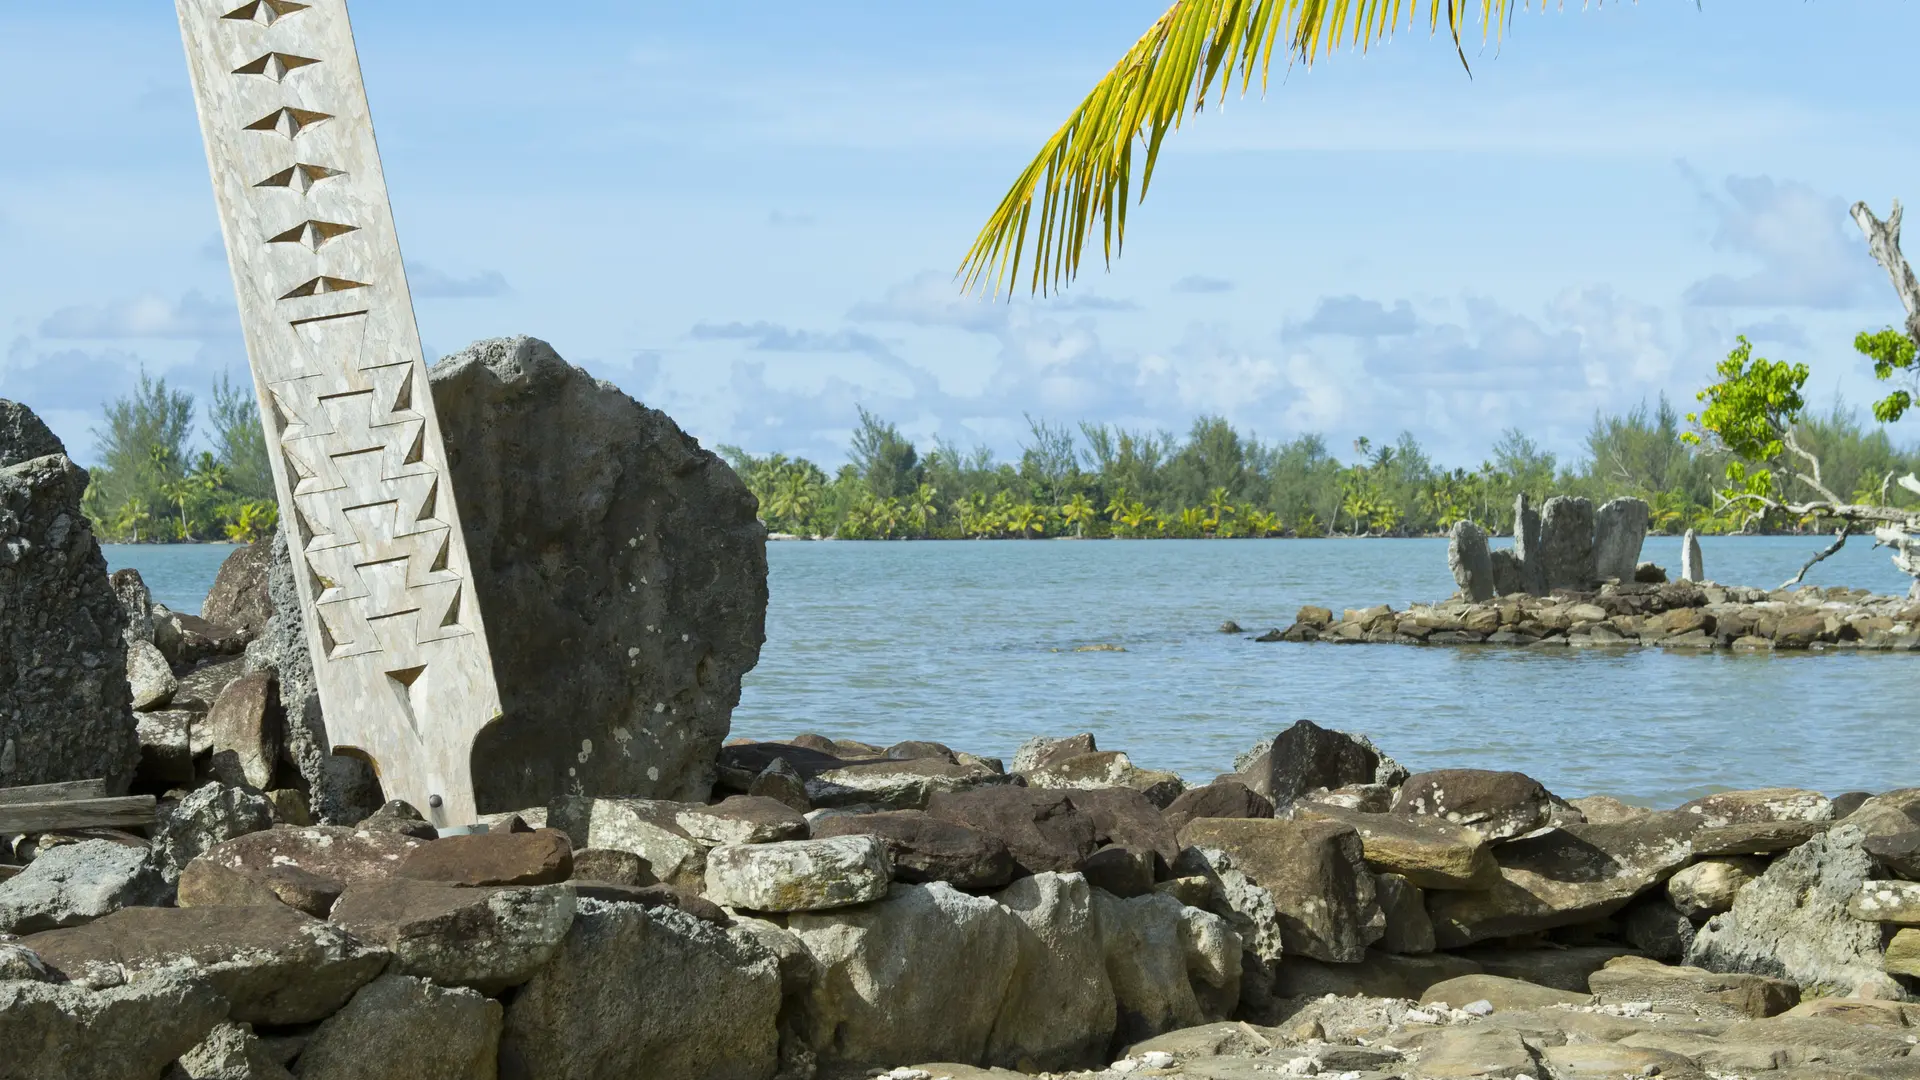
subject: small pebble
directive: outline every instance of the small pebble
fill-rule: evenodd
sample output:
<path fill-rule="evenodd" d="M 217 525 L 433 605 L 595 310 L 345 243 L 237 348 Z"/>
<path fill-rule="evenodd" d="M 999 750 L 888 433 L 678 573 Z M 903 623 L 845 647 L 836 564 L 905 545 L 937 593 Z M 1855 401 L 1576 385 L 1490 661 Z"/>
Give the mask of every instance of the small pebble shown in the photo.
<path fill-rule="evenodd" d="M 1150 1051 L 1141 1056 L 1140 1061 L 1149 1069 L 1165 1069 L 1170 1068 L 1176 1063 L 1173 1054 L 1163 1051 Z"/>
<path fill-rule="evenodd" d="M 1468 1004 L 1462 1007 L 1462 1011 L 1471 1015 L 1482 1017 L 1490 1015 L 1494 1012 L 1494 1007 L 1490 1001 L 1483 999 Z"/>

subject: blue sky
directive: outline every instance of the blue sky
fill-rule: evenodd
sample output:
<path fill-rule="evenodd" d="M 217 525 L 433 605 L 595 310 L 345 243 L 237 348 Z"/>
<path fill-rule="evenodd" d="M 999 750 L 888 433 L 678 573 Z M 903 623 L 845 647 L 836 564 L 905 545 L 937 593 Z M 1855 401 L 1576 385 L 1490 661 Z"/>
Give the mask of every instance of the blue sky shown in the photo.
<path fill-rule="evenodd" d="M 1059 299 L 994 302 L 961 296 L 951 274 L 986 215 L 1043 139 L 1162 7 L 1149 1 L 684 5 L 356 0 L 355 27 L 428 355 L 491 336 L 528 333 L 714 442 L 840 460 L 859 404 L 897 421 L 910 434 L 1017 453 L 1029 416 L 1184 429 L 1196 413 L 1216 412 L 1268 438 L 1318 430 L 1336 447 L 1411 429 L 1446 463 L 1477 464 L 1502 429 L 1518 424 L 1560 454 L 1576 455 L 1593 416 L 1666 393 L 1686 404 L 1742 330 L 1770 357 L 1808 362 L 1816 399 L 1866 402 L 1876 389 L 1851 335 L 1898 319 L 1898 304 L 1845 209 L 1920 197 L 1909 82 L 1860 46 L 1920 38 L 1920 8 L 1891 0 L 1812 4 L 1799 0 L 1661 0 L 1518 15 L 1504 45 L 1470 49 L 1471 79 L 1445 44 L 1413 31 L 1363 56 L 1347 52 L 1192 121 L 1171 140 L 1121 261 L 1089 270 Z M 36 407 L 86 462 L 103 400 L 127 390 L 141 365 L 195 392 L 245 362 L 172 6 L 147 0 L 0 5 L 0 391 Z"/>

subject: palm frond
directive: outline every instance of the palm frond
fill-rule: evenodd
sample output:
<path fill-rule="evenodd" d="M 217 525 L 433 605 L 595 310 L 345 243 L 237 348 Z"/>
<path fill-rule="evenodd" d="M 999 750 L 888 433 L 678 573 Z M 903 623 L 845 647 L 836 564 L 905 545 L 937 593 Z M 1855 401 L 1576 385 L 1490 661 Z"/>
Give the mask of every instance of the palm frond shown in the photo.
<path fill-rule="evenodd" d="M 1030 287 L 1041 294 L 1064 287 L 1076 275 L 1089 239 L 1097 232 L 1103 259 L 1110 262 L 1121 248 L 1137 165 L 1139 199 L 1144 199 L 1164 138 L 1215 92 L 1222 103 L 1234 81 L 1247 94 L 1257 73 L 1263 95 L 1276 55 L 1307 66 L 1344 45 L 1364 51 L 1402 26 L 1412 29 L 1423 15 L 1436 36 L 1444 27 L 1465 66 L 1462 32 L 1478 21 L 1483 40 L 1503 34 L 1513 12 L 1532 0 L 1176 0 L 1093 89 L 1027 166 L 972 245 L 960 269 L 966 289 L 1012 290 L 1018 285 L 1031 233 Z"/>

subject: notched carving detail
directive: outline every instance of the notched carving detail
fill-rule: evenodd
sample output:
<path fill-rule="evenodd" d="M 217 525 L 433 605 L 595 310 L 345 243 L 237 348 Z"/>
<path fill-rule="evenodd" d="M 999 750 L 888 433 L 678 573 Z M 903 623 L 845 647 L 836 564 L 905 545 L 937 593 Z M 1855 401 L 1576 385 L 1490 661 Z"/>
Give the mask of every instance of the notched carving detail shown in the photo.
<path fill-rule="evenodd" d="M 280 19 L 309 8 L 311 5 L 290 0 L 255 0 L 222 15 L 222 19 L 257 22 L 263 25 L 271 25 Z"/>
<path fill-rule="evenodd" d="M 368 283 L 327 276 L 318 276 L 300 285 L 280 297 L 281 300 L 315 296 L 369 287 Z M 358 312 L 352 314 L 365 314 L 365 312 Z"/>
<path fill-rule="evenodd" d="M 328 241 L 358 230 L 359 226 L 314 220 L 308 220 L 301 224 L 269 238 L 267 243 L 297 243 L 305 245 L 316 251 Z"/>
<path fill-rule="evenodd" d="M 298 163 L 255 184 L 257 188 L 279 187 L 293 189 L 305 194 L 316 184 L 328 178 L 345 175 L 345 171 L 307 163 Z"/>
<path fill-rule="evenodd" d="M 270 78 L 277 82 L 283 82 L 288 74 L 303 67 L 320 63 L 318 59 L 277 52 L 270 52 L 236 69 L 232 73 L 238 75 L 257 75 Z"/>
<path fill-rule="evenodd" d="M 333 118 L 331 114 L 285 106 L 245 126 L 246 130 L 278 133 L 292 141 L 308 129 Z"/>

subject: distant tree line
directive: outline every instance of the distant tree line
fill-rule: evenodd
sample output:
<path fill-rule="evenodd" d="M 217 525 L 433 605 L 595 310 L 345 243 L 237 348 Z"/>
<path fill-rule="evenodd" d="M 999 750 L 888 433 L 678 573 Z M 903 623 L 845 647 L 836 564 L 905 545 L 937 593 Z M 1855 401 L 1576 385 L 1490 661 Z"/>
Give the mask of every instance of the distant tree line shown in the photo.
<path fill-rule="evenodd" d="M 213 385 L 203 417 L 191 393 L 169 387 L 165 378 L 152 378 L 143 371 L 134 392 L 107 405 L 103 427 L 94 430 L 96 460 L 83 506 L 101 538 L 112 542 L 253 541 L 270 535 L 279 517 L 268 452 L 252 387 L 234 384 L 223 374 Z"/>
<path fill-rule="evenodd" d="M 760 517 L 776 533 L 849 539 L 1417 536 L 1441 533 L 1463 518 L 1508 534 L 1516 495 L 1636 496 L 1649 502 L 1655 532 L 1812 531 L 1823 522 L 1774 512 L 1755 518 L 1751 506 L 1729 501 L 1722 485 L 1749 457 L 1699 433 L 1664 397 L 1622 413 L 1596 415 L 1580 459 L 1564 463 L 1518 429 L 1505 430 L 1476 469 L 1438 465 L 1409 432 L 1389 442 L 1358 438 L 1343 460 L 1314 432 L 1267 442 L 1215 415 L 1196 418 L 1185 435 L 1088 423 L 1070 427 L 1032 418 L 1017 460 L 1001 460 L 987 446 L 965 450 L 944 439 L 922 449 L 890 422 L 862 408 L 845 464 L 832 474 L 805 458 L 718 448 L 758 500 Z M 110 403 L 95 434 L 95 465 L 84 505 L 101 537 L 115 542 L 253 540 L 270 535 L 278 517 L 268 452 L 252 389 L 221 376 L 211 387 L 204 411 L 193 396 L 143 372 L 133 393 Z M 1920 469 L 1920 452 L 1894 446 L 1882 423 L 1900 416 L 1879 402 L 1873 423 L 1842 403 L 1824 414 L 1796 413 L 1792 425 L 1798 446 L 1822 461 L 1825 486 L 1861 503 L 1889 498 L 1889 477 Z M 1776 468 L 1780 495 L 1794 498 L 1792 470 Z"/>
<path fill-rule="evenodd" d="M 1631 495 L 1648 501 L 1655 532 L 1812 529 L 1816 521 L 1775 519 L 1762 522 L 1714 497 L 1727 464 L 1725 449 L 1688 440 L 1689 426 L 1664 396 L 1656 404 L 1594 418 L 1581 459 L 1563 463 L 1517 428 L 1505 431 L 1477 468 L 1441 466 L 1407 432 L 1388 442 L 1359 438 L 1342 460 L 1317 433 L 1266 442 L 1214 415 L 1197 418 L 1184 436 L 1085 423 L 1072 428 L 1032 418 L 1018 460 L 1001 460 L 986 446 L 967 450 L 942 439 L 923 449 L 881 417 L 862 409 L 846 463 L 831 475 L 811 461 L 778 453 L 760 456 L 730 445 L 719 448 L 759 501 L 760 516 L 772 532 L 847 539 L 1105 537 L 1206 537 L 1431 536 L 1469 518 L 1496 532 L 1511 532 L 1514 496 L 1582 495 L 1597 501 Z M 1825 463 L 1827 483 L 1848 492 L 1878 491 L 1887 475 L 1920 468 L 1920 454 L 1895 446 L 1881 426 L 1864 424 L 1854 410 L 1838 404 L 1827 415 L 1800 418 L 1799 439 Z"/>

